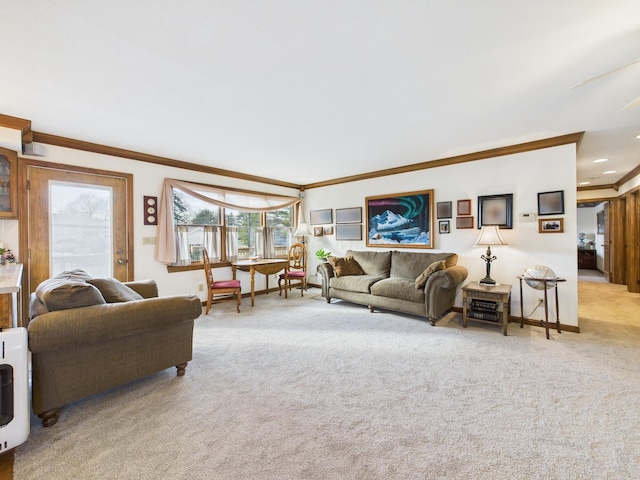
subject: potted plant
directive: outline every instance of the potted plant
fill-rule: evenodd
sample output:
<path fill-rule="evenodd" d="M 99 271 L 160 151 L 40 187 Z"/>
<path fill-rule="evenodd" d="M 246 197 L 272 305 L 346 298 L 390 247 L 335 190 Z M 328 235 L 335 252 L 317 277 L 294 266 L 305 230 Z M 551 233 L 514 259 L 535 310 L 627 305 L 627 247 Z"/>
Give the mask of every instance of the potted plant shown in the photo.
<path fill-rule="evenodd" d="M 315 254 L 318 259 L 322 261 L 326 261 L 327 259 L 327 257 L 331 256 L 331 252 L 329 251 L 325 251 L 325 250 L 321 248 L 315 252 Z"/>

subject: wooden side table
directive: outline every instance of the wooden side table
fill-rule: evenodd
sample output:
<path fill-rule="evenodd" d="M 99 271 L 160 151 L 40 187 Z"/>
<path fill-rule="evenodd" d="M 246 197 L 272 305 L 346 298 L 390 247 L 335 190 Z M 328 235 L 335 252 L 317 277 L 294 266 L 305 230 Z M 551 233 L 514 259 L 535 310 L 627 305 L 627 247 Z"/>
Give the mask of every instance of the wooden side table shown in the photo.
<path fill-rule="evenodd" d="M 466 328 L 468 320 L 496 325 L 502 324 L 503 335 L 507 336 L 507 328 L 509 317 L 512 286 L 499 284 L 493 285 L 483 285 L 477 282 L 471 282 L 462 287 L 463 309 L 463 327 Z"/>

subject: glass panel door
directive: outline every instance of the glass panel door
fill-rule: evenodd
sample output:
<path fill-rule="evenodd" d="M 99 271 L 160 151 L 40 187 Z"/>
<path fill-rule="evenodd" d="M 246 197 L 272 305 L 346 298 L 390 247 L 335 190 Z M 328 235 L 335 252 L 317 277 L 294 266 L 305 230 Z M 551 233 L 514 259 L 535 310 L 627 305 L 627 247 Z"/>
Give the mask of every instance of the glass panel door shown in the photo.
<path fill-rule="evenodd" d="M 49 186 L 50 204 L 50 271 L 52 275 L 79 268 L 84 270 L 94 277 L 113 277 L 113 241 L 113 188 L 106 186 L 51 181 Z"/>

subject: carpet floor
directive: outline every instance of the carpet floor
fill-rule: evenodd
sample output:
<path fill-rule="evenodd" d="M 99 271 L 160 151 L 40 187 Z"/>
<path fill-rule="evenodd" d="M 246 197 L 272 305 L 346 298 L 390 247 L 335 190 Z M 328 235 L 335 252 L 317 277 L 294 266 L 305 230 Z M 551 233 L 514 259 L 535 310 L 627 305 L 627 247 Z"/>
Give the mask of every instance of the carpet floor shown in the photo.
<path fill-rule="evenodd" d="M 184 378 L 175 377 L 174 368 L 64 407 L 57 425 L 44 429 L 33 415 L 29 440 L 16 450 L 15 479 L 521 479 L 637 479 L 640 460 L 640 296 L 624 293 L 621 287 L 580 281 L 580 300 L 612 286 L 626 300 L 608 308 L 597 301 L 590 307 L 604 310 L 580 310 L 581 334 L 552 332 L 549 341 L 540 327 L 511 324 L 506 337 L 493 325 L 471 324 L 463 330 L 461 314 L 450 313 L 435 327 L 414 317 L 382 312 L 369 313 L 366 308 L 337 301 L 329 305 L 314 288 L 302 299 L 296 291 L 287 300 L 274 294 L 257 296 L 254 309 L 245 298 L 239 315 L 232 304 L 216 305 L 210 314 L 196 319 L 193 359 Z"/>

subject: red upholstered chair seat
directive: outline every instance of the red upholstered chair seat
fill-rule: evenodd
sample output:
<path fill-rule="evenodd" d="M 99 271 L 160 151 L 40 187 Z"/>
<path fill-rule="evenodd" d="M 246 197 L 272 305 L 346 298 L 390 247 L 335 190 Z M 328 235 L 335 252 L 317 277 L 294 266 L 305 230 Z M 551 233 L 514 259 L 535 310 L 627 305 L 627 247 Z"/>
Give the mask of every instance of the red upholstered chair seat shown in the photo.
<path fill-rule="evenodd" d="M 290 278 L 294 277 L 295 278 L 303 278 L 306 276 L 306 272 L 302 271 L 291 271 L 287 274 L 280 274 L 280 278 L 284 278 L 283 279 L 287 276 Z"/>
<path fill-rule="evenodd" d="M 241 284 L 242 283 L 238 280 L 224 280 L 220 281 L 215 281 L 211 284 L 210 288 L 214 289 L 229 288 L 240 288 Z"/>

